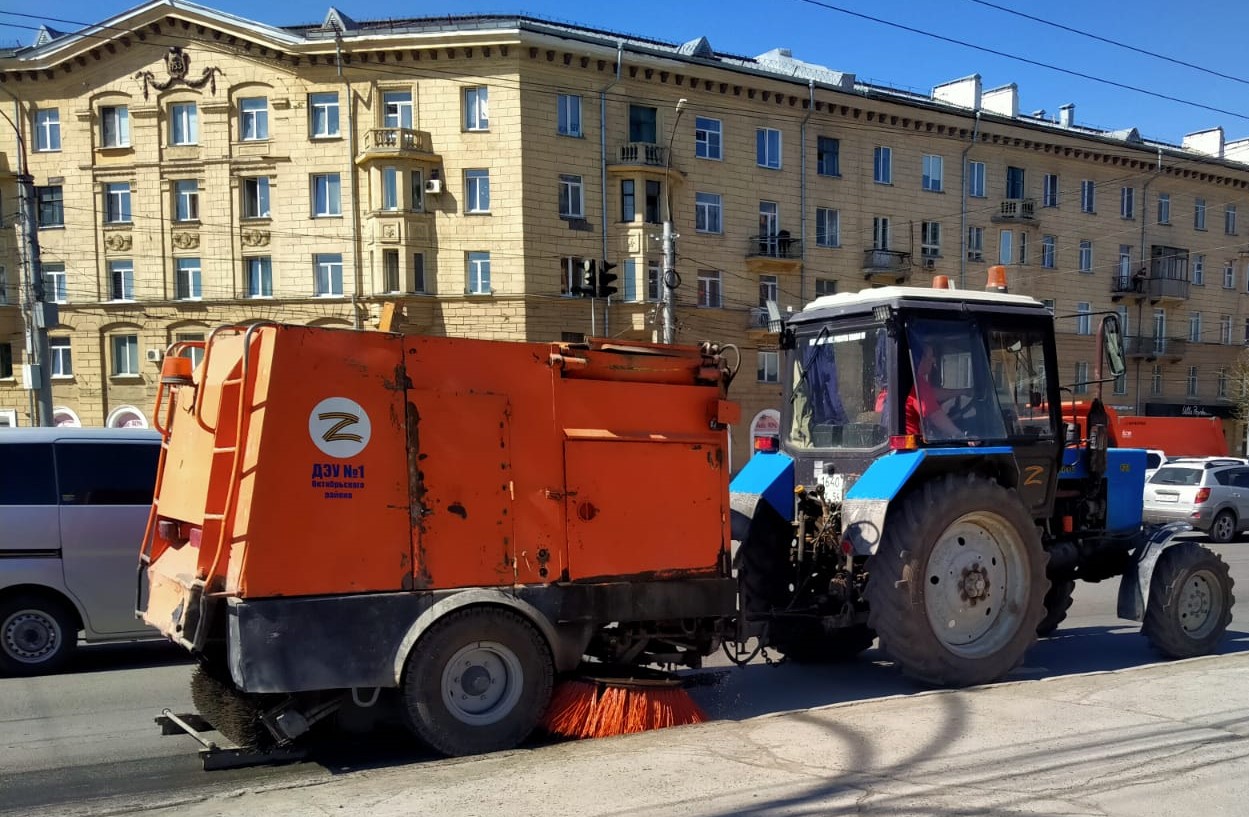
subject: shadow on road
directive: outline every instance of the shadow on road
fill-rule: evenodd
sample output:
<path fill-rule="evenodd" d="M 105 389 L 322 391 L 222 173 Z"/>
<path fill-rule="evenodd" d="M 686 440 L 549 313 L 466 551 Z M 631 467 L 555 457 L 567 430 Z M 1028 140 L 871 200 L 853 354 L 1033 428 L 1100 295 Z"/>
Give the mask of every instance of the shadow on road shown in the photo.
<path fill-rule="evenodd" d="M 148 668 L 192 663 L 192 659 L 188 651 L 171 641 L 157 640 L 116 644 L 79 646 L 69 666 L 65 669 L 65 673 L 86 673 Z"/>

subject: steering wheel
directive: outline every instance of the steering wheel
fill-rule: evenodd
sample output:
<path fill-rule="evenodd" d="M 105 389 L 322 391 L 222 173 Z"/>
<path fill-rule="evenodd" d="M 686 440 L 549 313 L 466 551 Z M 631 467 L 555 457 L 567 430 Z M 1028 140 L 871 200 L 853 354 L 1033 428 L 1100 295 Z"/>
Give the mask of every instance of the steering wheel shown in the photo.
<path fill-rule="evenodd" d="M 964 394 L 951 398 L 943 408 L 948 418 L 961 428 L 967 429 L 965 422 L 973 419 L 977 413 L 975 401 L 972 396 Z"/>

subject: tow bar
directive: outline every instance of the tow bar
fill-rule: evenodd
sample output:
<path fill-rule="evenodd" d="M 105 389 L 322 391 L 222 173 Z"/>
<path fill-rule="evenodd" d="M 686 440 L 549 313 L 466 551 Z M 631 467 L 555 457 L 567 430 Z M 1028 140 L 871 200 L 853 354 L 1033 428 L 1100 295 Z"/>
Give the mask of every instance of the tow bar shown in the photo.
<path fill-rule="evenodd" d="M 306 759 L 307 753 L 305 749 L 291 746 L 262 749 L 253 749 L 231 745 L 223 746 L 212 740 L 205 738 L 201 733 L 214 731 L 213 726 L 196 713 L 175 713 L 166 707 L 154 720 L 160 726 L 162 735 L 187 734 L 201 745 L 199 752 L 203 770 L 208 771 L 297 762 Z"/>

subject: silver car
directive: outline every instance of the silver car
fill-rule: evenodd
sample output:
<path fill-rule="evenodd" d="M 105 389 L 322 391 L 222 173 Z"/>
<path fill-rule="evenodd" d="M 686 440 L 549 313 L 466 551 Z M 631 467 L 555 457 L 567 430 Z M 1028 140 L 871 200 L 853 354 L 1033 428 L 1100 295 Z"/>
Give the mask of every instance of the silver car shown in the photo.
<path fill-rule="evenodd" d="M 135 616 L 139 553 L 152 498 L 161 439 L 156 432 L 140 430 L 55 428 L 0 429 L 0 675 L 30 675 L 53 672 L 64 667 L 81 637 L 87 642 L 123 641 L 156 636 L 156 631 L 143 625 Z"/>
<path fill-rule="evenodd" d="M 1161 466 L 1147 481 L 1144 494 L 1144 521 L 1149 522 L 1187 521 L 1197 529 L 1207 532 L 1213 541 L 1223 543 L 1231 541 L 1238 532 L 1249 528 L 1249 467 L 1242 460 L 1229 458 L 1186 459 L 1173 460 Z"/>

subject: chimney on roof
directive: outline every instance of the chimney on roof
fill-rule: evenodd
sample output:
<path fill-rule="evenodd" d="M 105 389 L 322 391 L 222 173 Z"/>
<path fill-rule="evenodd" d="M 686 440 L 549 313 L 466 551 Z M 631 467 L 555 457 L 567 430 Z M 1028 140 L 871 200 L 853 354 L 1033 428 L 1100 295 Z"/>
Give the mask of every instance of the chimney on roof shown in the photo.
<path fill-rule="evenodd" d="M 1018 87 L 1014 82 L 1004 86 L 984 91 L 982 99 L 984 109 L 990 112 L 1016 119 L 1019 115 Z"/>
<path fill-rule="evenodd" d="M 1034 118 L 1044 120 L 1046 116 L 1046 111 L 1043 109 L 1039 109 L 1032 112 L 1030 116 Z"/>
<path fill-rule="evenodd" d="M 1208 130 L 1186 134 L 1183 139 L 1182 145 L 1185 149 L 1217 158 L 1225 158 L 1225 139 L 1222 127 L 1216 127 Z"/>
<path fill-rule="evenodd" d="M 1074 104 L 1068 103 L 1059 107 L 1059 125 L 1071 127 L 1074 123 Z"/>
<path fill-rule="evenodd" d="M 965 108 L 976 110 L 981 108 L 982 87 L 980 75 L 976 74 L 971 76 L 955 80 L 935 86 L 932 91 L 932 99 Z"/>

